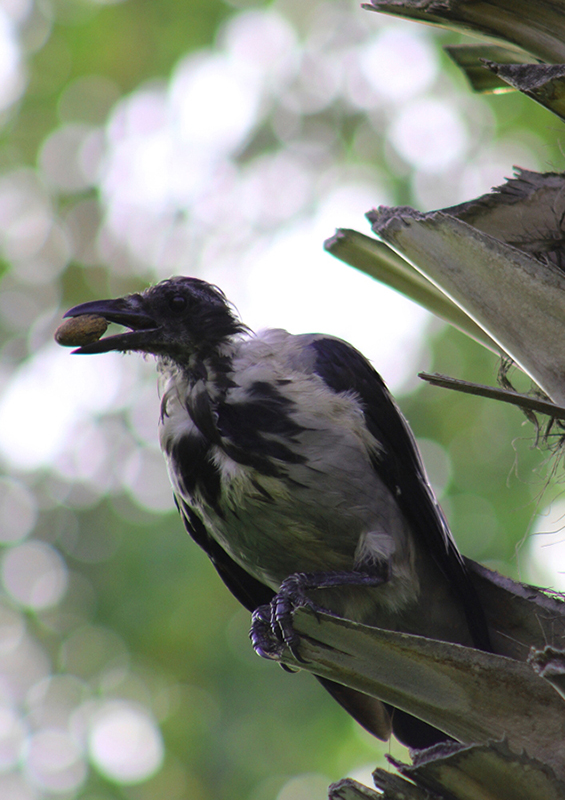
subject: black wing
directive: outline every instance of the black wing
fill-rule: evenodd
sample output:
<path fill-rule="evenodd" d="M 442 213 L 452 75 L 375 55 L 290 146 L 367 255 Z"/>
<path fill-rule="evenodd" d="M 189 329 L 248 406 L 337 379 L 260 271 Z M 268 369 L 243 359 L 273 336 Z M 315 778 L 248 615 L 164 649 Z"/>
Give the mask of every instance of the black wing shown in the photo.
<path fill-rule="evenodd" d="M 373 465 L 380 478 L 397 499 L 398 504 L 411 527 L 425 543 L 429 552 L 444 575 L 463 608 L 474 643 L 478 648 L 488 651 L 492 650 L 488 628 L 484 612 L 463 560 L 451 535 L 448 525 L 428 483 L 412 432 L 386 387 L 382 379 L 363 355 L 345 342 L 330 338 L 319 338 L 310 344 L 316 355 L 314 370 L 332 390 L 339 393 L 354 390 L 363 405 L 367 427 L 376 440 L 381 443 L 382 449 L 373 459 Z"/>

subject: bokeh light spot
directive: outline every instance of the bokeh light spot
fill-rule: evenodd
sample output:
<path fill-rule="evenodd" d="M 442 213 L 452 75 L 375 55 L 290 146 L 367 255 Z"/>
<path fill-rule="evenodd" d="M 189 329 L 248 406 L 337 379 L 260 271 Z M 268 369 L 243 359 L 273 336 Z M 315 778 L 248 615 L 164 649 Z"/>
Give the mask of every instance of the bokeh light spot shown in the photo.
<path fill-rule="evenodd" d="M 6 108 L 18 98 L 25 86 L 24 77 L 21 68 L 21 55 L 15 27 L 13 21 L 3 8 L 0 8 L 0 109 Z"/>
<path fill-rule="evenodd" d="M 85 780 L 87 773 L 87 768 L 77 745 L 67 732 L 55 729 L 44 729 L 33 735 L 28 742 L 26 757 L 26 772 L 33 783 L 42 789 L 55 793 L 64 793 L 76 791 Z"/>
<path fill-rule="evenodd" d="M 172 491 L 164 461 L 160 452 L 147 448 L 136 450 L 128 460 L 124 467 L 124 485 L 130 492 L 137 504 L 152 511 L 159 512 L 172 510 Z"/>
<path fill-rule="evenodd" d="M 44 143 L 39 156 L 41 167 L 46 177 L 55 188 L 67 192 L 76 192 L 86 189 L 90 184 L 91 170 L 82 169 L 81 156 L 85 144 L 92 133 L 92 128 L 84 124 L 74 123 L 65 125 L 51 133 Z"/>
<path fill-rule="evenodd" d="M 287 80 L 295 74 L 299 66 L 297 40 L 295 31 L 285 18 L 273 9 L 252 10 L 233 16 L 225 25 L 219 38 L 222 45 L 235 61 L 250 70 L 260 71 L 264 75 L 268 75 L 270 85 L 274 91 L 276 85 Z"/>
<path fill-rule="evenodd" d="M 32 531 L 37 519 L 37 503 L 33 494 L 23 483 L 9 478 L 0 478 L 0 541 L 4 543 L 14 543 L 24 538 Z"/>
<path fill-rule="evenodd" d="M 29 691 L 38 681 L 42 681 L 50 673 L 50 664 L 46 654 L 38 642 L 29 635 L 23 634 L 16 643 L 12 638 L 13 646 L 9 648 L 0 649 L 0 696 L 3 696 L 15 706 L 23 701 Z"/>
<path fill-rule="evenodd" d="M 25 469 L 33 469 L 53 461 L 55 457 L 72 439 L 74 426 L 96 411 L 103 411 L 112 404 L 120 387 L 121 370 L 119 364 L 119 356 L 101 359 L 91 358 L 69 358 L 69 354 L 54 344 L 50 344 L 36 353 L 34 357 L 22 364 L 15 374 L 8 388 L 0 400 L 0 450 L 15 466 Z"/>
<path fill-rule="evenodd" d="M 34 541 L 15 546 L 4 555 L 1 567 L 1 573 L 4 586 L 11 596 L 22 605 L 36 610 L 40 610 L 54 606 L 61 600 L 67 587 L 67 568 L 62 558 L 54 548 L 44 542 Z"/>
<path fill-rule="evenodd" d="M 146 780 L 160 768 L 164 754 L 162 738 L 158 727 L 148 712 L 139 707 L 119 701 L 111 701 L 104 705 L 93 720 L 89 742 L 91 758 L 99 770 L 110 779 L 119 783 L 132 784 L 139 783 Z"/>
<path fill-rule="evenodd" d="M 527 547 L 522 547 L 519 553 L 521 566 L 527 577 L 532 583 L 559 591 L 565 591 L 565 500 L 561 499 L 553 502 L 537 515 L 527 540 Z"/>
<path fill-rule="evenodd" d="M 84 625 L 73 632 L 62 645 L 61 652 L 61 660 L 66 669 L 70 672 L 86 679 L 94 677 L 110 664 L 122 664 L 127 663 L 127 650 L 121 638 L 114 632 L 99 626 Z"/>
<path fill-rule="evenodd" d="M 464 121 L 452 102 L 437 98 L 422 98 L 403 106 L 390 128 L 389 139 L 395 149 L 414 168 L 432 172 L 440 172 L 451 166 L 466 153 L 468 142 L 468 135 Z"/>
<path fill-rule="evenodd" d="M 5 775 L 0 775 L 0 796 L 5 800 L 40 800 L 37 790 L 31 786 L 24 776 L 18 772 L 13 772 Z"/>
<path fill-rule="evenodd" d="M 241 143 L 255 121 L 259 98 L 256 89 L 257 75 L 244 68 L 237 60 L 230 60 L 222 54 L 206 57 L 188 57 L 178 68 L 171 83 L 170 92 L 172 105 L 175 110 L 180 136 L 193 146 L 214 155 L 230 151 Z"/>
<path fill-rule="evenodd" d="M 0 604 L 0 653 L 8 653 L 16 649 L 22 640 L 25 632 L 25 623 L 22 614 L 18 611 L 3 604 Z"/>
<path fill-rule="evenodd" d="M 5 772 L 17 765 L 21 757 L 23 747 L 26 741 L 27 735 L 27 730 L 22 718 L 11 708 L 0 705 L 0 772 Z"/>
<path fill-rule="evenodd" d="M 436 78 L 438 67 L 436 51 L 432 43 L 427 41 L 424 34 L 394 26 L 384 29 L 374 40 L 369 42 L 360 52 L 359 57 L 362 73 L 377 93 L 391 102 L 403 104 L 412 96 L 423 93 Z"/>

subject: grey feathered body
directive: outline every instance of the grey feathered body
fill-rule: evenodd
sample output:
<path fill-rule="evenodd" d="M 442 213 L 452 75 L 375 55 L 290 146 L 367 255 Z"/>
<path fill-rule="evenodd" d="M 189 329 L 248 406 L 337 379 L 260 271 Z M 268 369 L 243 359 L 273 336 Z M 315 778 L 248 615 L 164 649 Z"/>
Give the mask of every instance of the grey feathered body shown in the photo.
<path fill-rule="evenodd" d="M 282 330 L 272 330 L 238 338 L 223 347 L 223 356 L 230 369 L 218 376 L 212 360 L 194 375 L 164 361 L 161 366 L 163 389 L 160 442 L 168 461 L 170 476 L 178 499 L 197 512 L 211 535 L 247 573 L 277 591 L 283 580 L 293 573 L 365 570 L 385 561 L 389 565 L 390 581 L 375 589 L 345 587 L 317 592 L 315 600 L 336 613 L 371 624 L 440 637 L 470 644 L 466 621 L 435 564 L 413 534 L 391 489 L 385 485 L 371 464 L 382 446 L 368 430 L 360 400 L 354 391 L 334 393 L 315 370 L 315 352 L 308 345 L 325 337 L 310 335 L 294 336 Z M 279 443 L 284 457 L 268 456 L 276 474 L 271 474 L 229 456 L 230 431 L 215 442 L 207 440 L 201 420 L 209 412 L 222 435 L 221 417 L 218 422 L 218 407 L 246 410 L 261 385 L 276 386 L 285 402 L 287 425 L 264 432 L 266 450 L 276 452 Z M 208 446 L 206 458 L 213 463 L 219 477 L 217 496 L 210 503 L 205 483 L 185 484 L 177 444 L 184 440 L 186 453 Z"/>

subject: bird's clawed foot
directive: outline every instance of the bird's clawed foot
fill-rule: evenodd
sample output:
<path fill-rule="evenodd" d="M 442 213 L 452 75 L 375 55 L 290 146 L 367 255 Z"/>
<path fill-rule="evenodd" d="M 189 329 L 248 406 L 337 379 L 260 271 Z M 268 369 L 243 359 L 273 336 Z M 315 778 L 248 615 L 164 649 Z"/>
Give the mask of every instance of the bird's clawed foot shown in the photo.
<path fill-rule="evenodd" d="M 363 586 L 377 586 L 388 581 L 388 565 L 382 564 L 373 572 L 297 573 L 292 575 L 282 583 L 279 591 L 269 605 L 260 606 L 253 614 L 250 636 L 254 649 L 260 656 L 278 661 L 287 647 L 297 661 L 304 661 L 298 651 L 300 638 L 296 633 L 293 626 L 293 617 L 296 610 L 307 607 L 315 612 L 327 610 L 313 602 L 306 594 L 307 590 L 325 589 L 348 585 Z"/>
<path fill-rule="evenodd" d="M 289 649 L 297 660 L 303 660 L 298 653 L 299 638 L 293 628 L 293 616 L 295 611 L 303 607 L 308 607 L 315 610 L 319 607 L 305 595 L 305 590 L 312 587 L 312 580 L 313 576 L 302 573 L 296 573 L 288 578 L 282 583 L 279 591 L 270 604 L 261 606 L 253 613 L 250 637 L 255 651 L 262 657 L 279 660 L 285 648 Z"/>

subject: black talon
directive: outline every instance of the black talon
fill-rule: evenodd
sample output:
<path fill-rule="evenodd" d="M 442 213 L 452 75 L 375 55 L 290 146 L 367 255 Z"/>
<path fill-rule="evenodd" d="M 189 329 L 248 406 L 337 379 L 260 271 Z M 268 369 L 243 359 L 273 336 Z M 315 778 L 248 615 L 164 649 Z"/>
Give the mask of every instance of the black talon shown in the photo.
<path fill-rule="evenodd" d="M 276 636 L 271 621 L 271 605 L 264 605 L 258 607 L 252 615 L 252 622 L 250 634 L 252 645 L 257 654 L 265 658 L 272 659 L 276 659 L 280 658 L 283 648 L 281 643 Z"/>
<path fill-rule="evenodd" d="M 331 613 L 314 602 L 306 594 L 306 590 L 326 589 L 345 585 L 378 586 L 388 580 L 388 565 L 382 564 L 377 567 L 374 573 L 360 572 L 308 573 L 297 573 L 284 580 L 278 592 L 269 605 L 260 606 L 253 614 L 250 635 L 254 649 L 260 656 L 271 659 L 280 659 L 286 647 L 295 659 L 302 663 L 308 663 L 299 653 L 300 638 L 294 630 L 293 621 L 294 613 L 300 608 L 308 607 L 316 614 L 323 611 Z"/>

